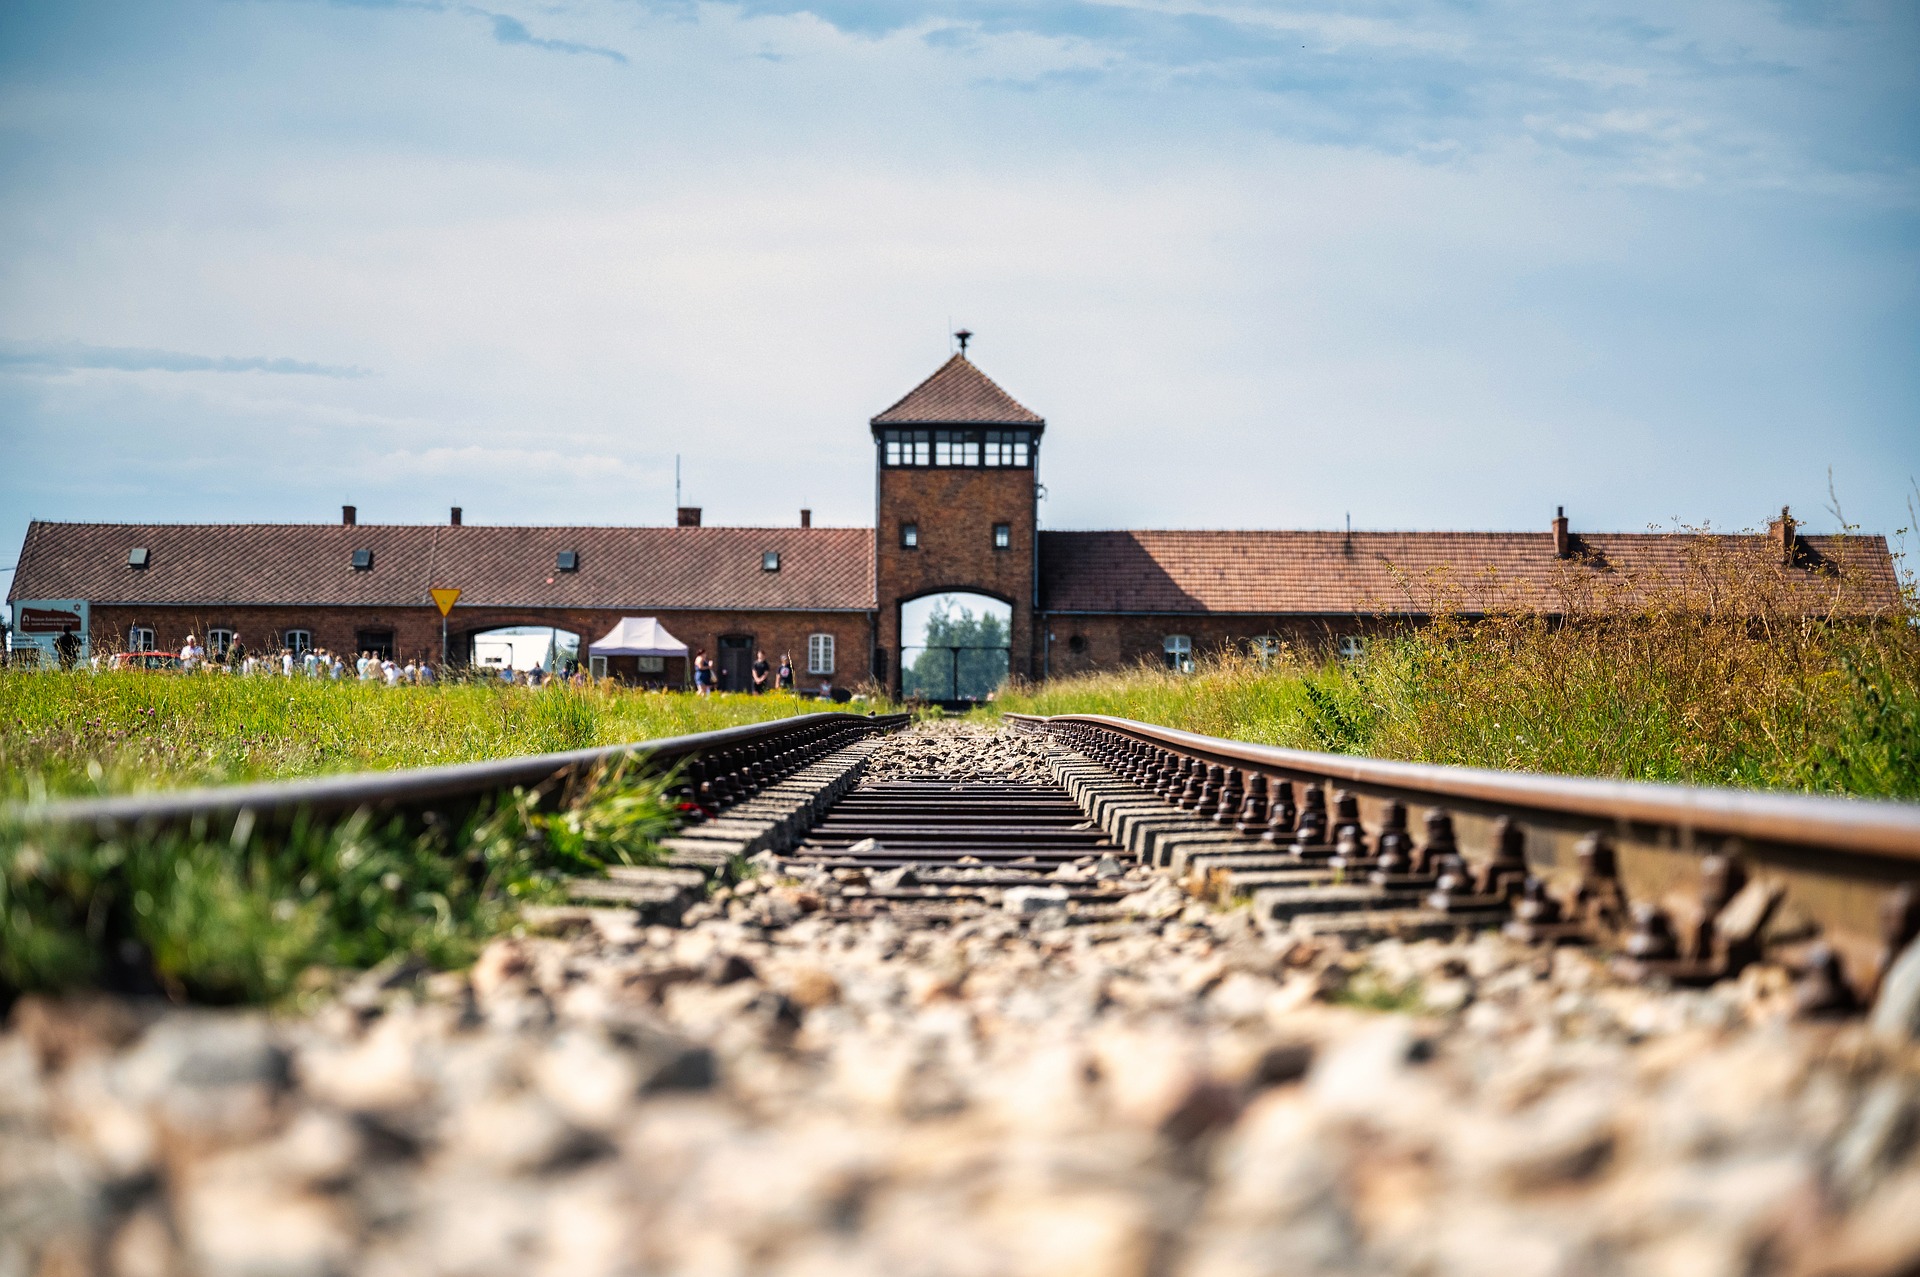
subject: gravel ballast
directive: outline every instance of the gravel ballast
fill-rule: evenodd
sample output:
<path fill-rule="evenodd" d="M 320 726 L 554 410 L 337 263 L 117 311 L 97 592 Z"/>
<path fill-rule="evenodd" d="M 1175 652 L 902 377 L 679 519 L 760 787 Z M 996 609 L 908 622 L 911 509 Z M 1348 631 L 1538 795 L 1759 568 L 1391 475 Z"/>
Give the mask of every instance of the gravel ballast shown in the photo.
<path fill-rule="evenodd" d="M 106 998 L 21 1001 L 0 1041 L 0 1276 L 55 1274 L 1142 1274 L 1896 1274 L 1920 1260 L 1920 1071 L 1912 1045 L 1863 1021 L 1792 1022 L 1786 973 L 1762 967 L 1707 991 L 1659 991 L 1618 983 L 1583 949 L 1532 950 L 1490 933 L 1457 942 L 1347 944 L 1262 932 L 1246 911 L 1197 904 L 1163 875 L 1123 865 L 1124 902 L 1083 918 L 1054 903 L 969 901 L 870 917 L 841 916 L 834 878 L 748 880 L 688 909 L 683 926 L 643 926 L 629 910 L 573 911 L 557 930 L 497 940 L 470 972 L 429 974 L 402 963 L 365 975 L 316 1015 L 171 1009 Z M 887 740 L 868 759 L 866 779 L 1049 780 L 1044 745 L 969 723 L 933 723 Z"/>

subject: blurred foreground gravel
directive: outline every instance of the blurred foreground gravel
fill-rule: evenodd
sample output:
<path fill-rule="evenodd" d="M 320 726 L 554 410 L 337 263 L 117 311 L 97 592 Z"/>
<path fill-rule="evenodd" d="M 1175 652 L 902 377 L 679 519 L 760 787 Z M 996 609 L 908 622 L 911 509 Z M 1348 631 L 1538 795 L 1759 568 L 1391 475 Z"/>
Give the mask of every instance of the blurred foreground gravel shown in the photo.
<path fill-rule="evenodd" d="M 1195 906 L 1166 881 L 1135 873 L 1125 918 L 1075 924 L 1062 910 L 1020 916 L 981 903 L 905 917 L 834 919 L 834 882 L 748 883 L 693 909 L 685 927 L 644 926 L 610 911 L 576 934 L 500 940 L 469 973 L 373 972 L 312 1018 L 156 1008 L 107 999 L 20 1003 L 0 1044 L 0 1274 L 228 1274 L 1182 1274 L 1890 1274 L 1920 1271 L 1920 1060 L 1908 1044 L 1874 1039 L 1862 1023 L 1790 1023 L 1785 974 L 1762 968 L 1707 992 L 1653 992 L 1617 984 L 1584 952 L 1527 950 L 1499 938 L 1344 948 L 1260 935 L 1245 913 Z M 938 724 L 888 743 L 871 777 L 980 772 L 1043 778 L 1036 744 Z"/>

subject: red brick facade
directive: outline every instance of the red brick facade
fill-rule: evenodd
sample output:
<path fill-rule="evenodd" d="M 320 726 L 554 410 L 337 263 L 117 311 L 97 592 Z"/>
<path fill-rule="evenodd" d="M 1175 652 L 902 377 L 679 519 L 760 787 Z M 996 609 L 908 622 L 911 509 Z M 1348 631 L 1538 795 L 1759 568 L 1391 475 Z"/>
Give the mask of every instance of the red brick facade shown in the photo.
<path fill-rule="evenodd" d="M 1046 646 L 1042 677 L 1058 677 L 1144 663 L 1159 666 L 1167 661 L 1166 640 L 1172 636 L 1186 636 L 1194 657 L 1230 652 L 1246 655 L 1258 654 L 1262 640 L 1273 640 L 1297 650 L 1336 652 L 1344 639 L 1364 639 L 1403 626 L 1408 622 L 1376 617 L 1310 617 L 1171 614 L 1145 616 L 1068 614 L 1042 614 Z"/>
<path fill-rule="evenodd" d="M 254 652 L 277 650 L 290 629 L 307 630 L 314 646 L 352 654 L 386 634 L 396 656 L 440 659 L 442 627 L 428 590 L 458 585 L 463 592 L 446 625 L 448 658 L 465 661 L 473 634 L 515 626 L 559 627 L 594 641 L 626 617 L 654 617 L 681 641 L 716 658 L 728 683 L 739 686 L 753 651 L 792 655 L 801 687 L 901 686 L 901 605 L 937 592 L 983 593 L 1011 607 L 1010 672 L 1031 679 L 1167 659 L 1167 638 L 1182 635 L 1191 654 L 1256 649 L 1263 639 L 1323 650 L 1443 611 L 1471 617 L 1514 608 L 1561 616 L 1589 597 L 1623 598 L 1685 580 L 1717 555 L 1759 556 L 1811 613 L 1900 616 L 1900 591 L 1884 536 L 1800 536 L 1785 511 L 1767 537 L 1574 532 L 1562 515 L 1544 532 L 1082 531 L 1037 529 L 1038 455 L 1046 425 L 959 354 L 870 423 L 877 454 L 874 528 L 700 528 L 696 510 L 678 527 L 361 524 L 349 506 L 338 524 L 31 524 L 8 595 L 15 608 L 88 600 L 93 653 L 125 650 L 131 626 L 152 629 L 155 646 L 176 651 L 188 632 L 234 629 Z M 832 636 L 832 670 L 808 671 L 813 635 Z M 685 679 L 683 661 L 647 681 Z M 911 524 L 917 544 L 903 546 L 902 526 Z"/>
<path fill-rule="evenodd" d="M 967 592 L 986 594 L 1012 605 L 1010 666 L 1015 677 L 1034 677 L 1033 595 L 1035 564 L 1035 469 L 908 468 L 882 466 L 880 473 L 876 539 L 876 580 L 882 604 L 877 613 L 879 650 L 888 653 L 885 684 L 897 691 L 900 677 L 900 611 L 903 604 L 932 593 Z M 912 525 L 918 534 L 916 547 L 902 546 L 902 525 Z M 995 524 L 1008 527 L 1008 545 L 996 549 Z"/>
<path fill-rule="evenodd" d="M 255 654 L 280 649 L 289 630 L 307 630 L 313 646 L 345 654 L 357 653 L 370 633 L 390 634 L 396 659 L 423 658 L 440 664 L 441 618 L 435 607 L 408 608 L 120 606 L 95 606 L 91 613 L 92 651 L 101 654 L 125 650 L 133 626 L 151 629 L 159 650 L 178 651 L 189 632 L 204 640 L 212 628 L 232 629 Z M 798 683 L 815 690 L 825 683 L 846 688 L 867 681 L 871 626 L 869 612 L 743 612 L 652 609 L 649 613 L 691 649 L 717 655 L 722 637 L 750 640 L 776 668 L 783 652 L 793 655 Z M 584 646 L 613 628 L 627 611 L 591 609 L 487 608 L 466 609 L 457 605 L 447 619 L 448 651 L 454 663 L 464 662 L 472 635 L 511 626 L 552 626 L 581 635 Z M 808 671 L 809 638 L 820 633 L 833 636 L 833 670 L 821 674 Z M 667 682 L 686 682 L 681 662 L 670 662 Z"/>

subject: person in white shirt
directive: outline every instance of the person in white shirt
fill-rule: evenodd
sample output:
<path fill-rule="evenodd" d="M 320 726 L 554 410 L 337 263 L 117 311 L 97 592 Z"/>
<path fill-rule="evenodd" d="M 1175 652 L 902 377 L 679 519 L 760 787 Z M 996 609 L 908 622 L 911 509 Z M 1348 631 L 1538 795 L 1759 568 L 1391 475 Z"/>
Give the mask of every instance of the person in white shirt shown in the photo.
<path fill-rule="evenodd" d="M 301 663 L 303 675 L 309 678 L 315 677 L 320 666 L 322 658 L 316 650 L 310 649 L 303 655 Z"/>
<path fill-rule="evenodd" d="M 198 645 L 195 635 L 189 633 L 179 655 L 184 669 L 191 671 L 198 669 L 204 660 L 205 654 L 204 648 Z"/>
<path fill-rule="evenodd" d="M 291 678 L 294 671 L 295 658 L 290 648 L 283 648 L 281 656 L 281 672 L 283 677 Z"/>
<path fill-rule="evenodd" d="M 377 662 L 370 651 L 363 651 L 356 665 L 357 676 L 362 681 L 369 681 L 375 677 L 377 669 Z"/>

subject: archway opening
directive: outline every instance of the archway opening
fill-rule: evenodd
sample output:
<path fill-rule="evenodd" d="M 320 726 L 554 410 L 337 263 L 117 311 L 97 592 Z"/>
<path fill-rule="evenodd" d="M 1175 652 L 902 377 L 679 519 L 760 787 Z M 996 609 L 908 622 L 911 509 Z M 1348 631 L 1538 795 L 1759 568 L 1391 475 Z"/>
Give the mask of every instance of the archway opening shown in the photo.
<path fill-rule="evenodd" d="M 917 598 L 901 605 L 901 674 L 903 695 L 945 703 L 972 703 L 987 700 L 1007 679 L 1010 669 L 1012 605 L 993 597 L 969 592 L 950 592 Z"/>
<path fill-rule="evenodd" d="M 513 626 L 476 632 L 469 636 L 468 663 L 475 672 L 489 672 L 508 677 L 514 671 L 526 672 L 538 669 L 547 675 L 571 673 L 580 660 L 581 636 L 574 632 L 554 627 L 530 626 Z"/>

